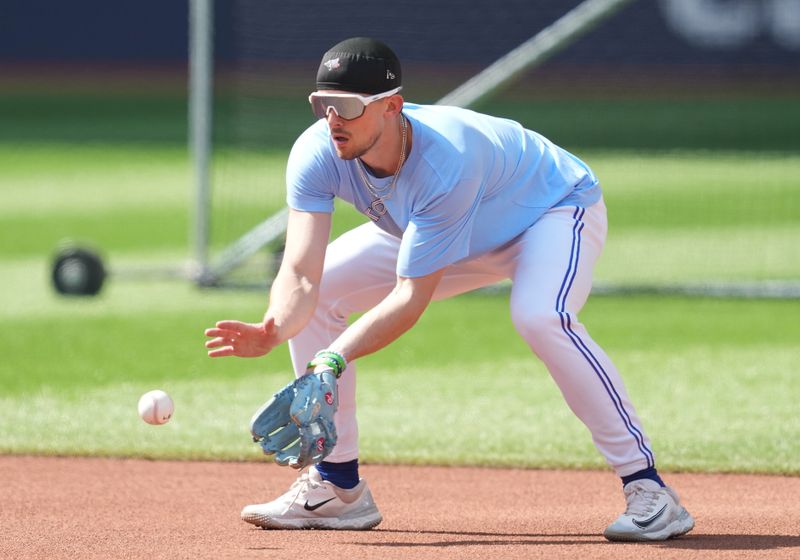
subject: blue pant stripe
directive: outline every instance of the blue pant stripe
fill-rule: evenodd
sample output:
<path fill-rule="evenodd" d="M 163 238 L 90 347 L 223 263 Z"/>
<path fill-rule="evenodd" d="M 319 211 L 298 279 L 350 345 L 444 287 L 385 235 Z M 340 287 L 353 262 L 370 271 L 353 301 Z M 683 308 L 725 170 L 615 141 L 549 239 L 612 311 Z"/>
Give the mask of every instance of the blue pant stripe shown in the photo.
<path fill-rule="evenodd" d="M 577 349 L 586 359 L 603 385 L 605 389 L 627 429 L 636 441 L 638 447 L 647 460 L 648 467 L 654 466 L 654 460 L 652 452 L 644 443 L 644 438 L 640 430 L 634 425 L 627 411 L 622 403 L 621 398 L 607 374 L 595 357 L 584 343 L 571 327 L 571 318 L 569 313 L 563 312 L 561 314 L 562 328 Z"/>
<path fill-rule="evenodd" d="M 565 311 L 566 299 L 576 276 L 580 254 L 581 233 L 585 224 L 581 221 L 585 212 L 583 208 L 577 207 L 573 217 L 575 221 L 573 228 L 573 236 L 571 252 L 567 270 L 557 297 L 556 310 L 560 317 L 562 330 L 593 369 L 604 387 L 626 428 L 636 441 L 639 449 L 646 458 L 648 467 L 654 466 L 654 458 L 652 452 L 645 444 L 643 435 L 638 428 L 634 426 L 629 414 L 623 405 L 622 400 L 601 364 L 586 345 L 572 328 L 570 314 Z"/>
<path fill-rule="evenodd" d="M 573 280 L 577 270 L 577 264 L 576 247 L 579 243 L 579 232 L 575 230 L 583 227 L 583 223 L 580 221 L 583 216 L 585 209 L 577 206 L 572 218 L 574 219 L 572 245 L 568 264 L 567 271 L 564 277 L 557 297 L 556 306 L 557 311 L 564 308 L 567 294 L 570 288 L 566 289 L 568 281 L 571 288 L 572 278 Z M 573 264 L 575 267 L 573 271 Z"/>

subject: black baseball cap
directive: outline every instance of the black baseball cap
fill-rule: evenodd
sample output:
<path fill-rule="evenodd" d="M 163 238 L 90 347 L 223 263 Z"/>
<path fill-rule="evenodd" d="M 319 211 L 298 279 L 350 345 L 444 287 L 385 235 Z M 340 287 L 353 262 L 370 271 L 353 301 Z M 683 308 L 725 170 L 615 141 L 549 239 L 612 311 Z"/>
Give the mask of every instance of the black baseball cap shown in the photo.
<path fill-rule="evenodd" d="M 401 68 L 399 60 L 389 46 L 375 39 L 364 37 L 348 38 L 335 45 L 324 54 L 318 70 L 316 80 L 317 90 L 339 90 L 357 93 L 375 94 L 384 92 L 401 86 Z"/>

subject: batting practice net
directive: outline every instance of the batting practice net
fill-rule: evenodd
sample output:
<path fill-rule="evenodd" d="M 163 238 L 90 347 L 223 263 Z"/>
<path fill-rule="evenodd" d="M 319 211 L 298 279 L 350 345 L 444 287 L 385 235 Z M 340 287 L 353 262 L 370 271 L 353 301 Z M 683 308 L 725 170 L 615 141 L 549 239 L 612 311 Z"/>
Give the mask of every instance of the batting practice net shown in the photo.
<path fill-rule="evenodd" d="M 541 133 L 586 161 L 600 178 L 609 212 L 609 239 L 596 272 L 596 291 L 669 291 L 715 295 L 800 297 L 800 18 L 800 3 L 782 2 L 663 0 L 655 2 L 608 0 L 409 1 L 396 3 L 315 0 L 279 3 L 256 0 L 194 0 L 194 17 L 204 3 L 208 9 L 208 99 L 200 95 L 204 81 L 193 79 L 194 146 L 198 183 L 196 253 L 203 284 L 266 286 L 279 262 L 285 213 L 284 164 L 293 141 L 314 119 L 307 102 L 321 54 L 345 37 L 365 35 L 379 38 L 394 48 L 404 65 L 404 98 L 412 102 L 454 104 L 513 119 Z M 352 210 L 337 205 L 334 236 L 365 220 Z M 199 61 L 204 43 L 196 43 L 192 63 Z"/>

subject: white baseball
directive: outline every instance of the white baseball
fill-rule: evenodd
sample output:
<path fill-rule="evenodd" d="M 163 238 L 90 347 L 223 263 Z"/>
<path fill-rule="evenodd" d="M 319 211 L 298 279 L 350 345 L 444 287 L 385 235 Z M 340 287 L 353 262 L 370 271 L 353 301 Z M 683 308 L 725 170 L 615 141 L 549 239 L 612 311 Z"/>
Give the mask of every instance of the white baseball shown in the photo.
<path fill-rule="evenodd" d="M 138 404 L 138 411 L 139 415 L 146 423 L 154 425 L 160 425 L 169 421 L 174 412 L 174 403 L 170 396 L 165 392 L 161 390 L 151 390 L 140 397 Z"/>

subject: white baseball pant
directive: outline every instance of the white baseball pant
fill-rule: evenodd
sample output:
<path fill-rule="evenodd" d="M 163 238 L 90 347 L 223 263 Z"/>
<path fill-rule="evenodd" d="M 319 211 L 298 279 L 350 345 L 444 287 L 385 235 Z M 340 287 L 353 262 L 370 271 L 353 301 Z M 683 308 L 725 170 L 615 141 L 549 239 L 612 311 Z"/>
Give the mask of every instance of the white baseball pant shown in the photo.
<path fill-rule="evenodd" d="M 654 465 L 654 454 L 617 370 L 606 354 L 591 338 L 577 316 L 590 292 L 594 265 L 604 246 L 607 229 L 606 209 L 602 200 L 587 208 L 570 206 L 551 209 L 529 229 L 509 244 L 474 259 L 447 267 L 433 299 L 443 299 L 508 279 L 512 281 L 510 303 L 512 320 L 516 329 L 547 367 L 571 409 L 589 429 L 595 445 L 619 476 L 626 476 Z M 371 309 L 388 294 L 396 283 L 396 262 L 400 241 L 369 222 L 333 240 L 327 250 L 318 306 L 310 322 L 289 344 L 296 375 L 303 375 L 308 360 L 318 351 L 325 348 L 346 329 L 349 315 Z M 358 433 L 355 399 L 357 363 L 350 363 L 339 383 L 340 404 L 335 419 L 339 441 L 327 461 L 343 462 L 358 458 Z"/>

